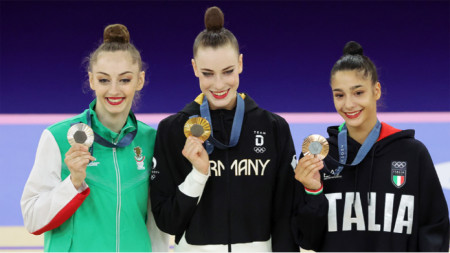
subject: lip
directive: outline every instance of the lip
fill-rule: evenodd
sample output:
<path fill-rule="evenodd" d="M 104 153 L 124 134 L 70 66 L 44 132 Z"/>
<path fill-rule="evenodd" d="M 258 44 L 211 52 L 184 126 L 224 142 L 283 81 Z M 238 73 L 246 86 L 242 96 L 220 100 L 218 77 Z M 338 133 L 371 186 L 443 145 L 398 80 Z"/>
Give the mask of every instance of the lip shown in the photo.
<path fill-rule="evenodd" d="M 115 106 L 115 105 L 119 105 L 126 99 L 123 97 L 107 97 L 106 100 L 109 104 Z M 116 102 L 114 102 L 110 100 L 119 100 Z"/>
<path fill-rule="evenodd" d="M 228 94 L 230 90 L 229 88 L 225 93 L 225 94 L 219 96 L 214 93 L 215 92 L 210 91 L 213 97 L 217 99 L 224 99 Z M 222 92 L 224 91 L 219 91 Z"/>
<path fill-rule="evenodd" d="M 359 110 L 356 114 L 352 115 L 349 115 L 349 113 L 353 113 L 352 114 L 356 112 L 357 111 L 351 112 L 344 112 L 344 114 L 345 114 L 347 118 L 351 119 L 355 119 L 355 118 L 359 117 L 360 113 L 361 115 L 362 110 Z"/>

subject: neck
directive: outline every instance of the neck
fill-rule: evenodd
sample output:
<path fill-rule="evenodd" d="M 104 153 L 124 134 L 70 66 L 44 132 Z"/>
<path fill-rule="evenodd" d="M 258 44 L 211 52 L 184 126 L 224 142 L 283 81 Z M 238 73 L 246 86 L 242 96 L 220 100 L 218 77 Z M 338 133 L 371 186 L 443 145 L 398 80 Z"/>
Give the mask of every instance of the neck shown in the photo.
<path fill-rule="evenodd" d="M 128 113 L 124 113 L 113 115 L 108 115 L 96 112 L 99 120 L 105 127 L 116 133 L 119 133 L 125 124 L 128 117 Z"/>
<path fill-rule="evenodd" d="M 365 123 L 358 127 L 355 127 L 347 126 L 349 136 L 356 141 L 362 145 L 372 130 L 375 126 L 377 121 L 376 117 L 374 120 L 366 121 Z"/>

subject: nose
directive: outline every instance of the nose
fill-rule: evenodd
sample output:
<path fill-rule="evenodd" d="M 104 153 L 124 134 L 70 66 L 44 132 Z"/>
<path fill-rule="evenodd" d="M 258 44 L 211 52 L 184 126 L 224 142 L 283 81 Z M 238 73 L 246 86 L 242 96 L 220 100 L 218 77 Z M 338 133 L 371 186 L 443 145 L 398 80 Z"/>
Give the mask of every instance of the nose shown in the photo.
<path fill-rule="evenodd" d="M 119 84 L 120 86 L 119 81 L 113 81 L 110 87 L 109 91 L 110 95 L 114 95 L 119 93 L 120 89 Z"/>
<path fill-rule="evenodd" d="M 353 109 L 355 106 L 356 105 L 352 97 L 350 96 L 346 96 L 344 105 L 344 109 L 349 110 Z"/>
<path fill-rule="evenodd" d="M 218 91 L 219 91 L 223 90 L 226 86 L 226 81 L 225 83 L 224 77 L 223 77 L 220 75 L 218 75 L 214 81 L 214 89 Z"/>

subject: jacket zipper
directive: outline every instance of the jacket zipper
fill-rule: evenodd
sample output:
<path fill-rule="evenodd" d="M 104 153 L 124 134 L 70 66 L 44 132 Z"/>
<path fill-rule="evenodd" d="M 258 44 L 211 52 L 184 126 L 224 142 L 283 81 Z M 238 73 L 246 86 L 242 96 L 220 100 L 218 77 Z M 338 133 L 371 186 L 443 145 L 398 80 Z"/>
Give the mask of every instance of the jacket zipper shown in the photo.
<path fill-rule="evenodd" d="M 227 196 L 227 213 L 228 227 L 227 225 L 228 231 L 228 252 L 232 252 L 231 241 L 231 216 L 230 199 L 231 177 L 230 179 L 231 173 L 231 168 L 229 165 L 228 149 L 226 149 L 225 152 L 225 159 L 227 171 L 227 176 L 226 180 L 227 184 L 226 192 Z M 219 114 L 220 118 L 221 127 L 223 134 L 224 132 L 224 144 L 229 144 L 225 141 L 230 137 L 226 135 L 226 130 L 224 124 L 224 120 L 223 113 L 221 110 Z"/>
<path fill-rule="evenodd" d="M 116 215 L 116 252 L 120 252 L 120 220 L 121 200 L 121 187 L 120 174 L 119 167 L 117 159 L 117 155 L 116 148 L 113 148 L 113 156 L 114 164 L 116 175 L 117 194 Z"/>

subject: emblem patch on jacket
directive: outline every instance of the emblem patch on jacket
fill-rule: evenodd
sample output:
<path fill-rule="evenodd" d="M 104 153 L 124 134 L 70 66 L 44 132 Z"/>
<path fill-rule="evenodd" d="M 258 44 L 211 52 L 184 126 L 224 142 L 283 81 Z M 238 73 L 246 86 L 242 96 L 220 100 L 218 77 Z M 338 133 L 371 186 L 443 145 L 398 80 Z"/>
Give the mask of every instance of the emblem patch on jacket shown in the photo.
<path fill-rule="evenodd" d="M 404 186 L 406 182 L 407 162 L 405 161 L 392 161 L 391 166 L 391 180 L 395 187 L 400 188 Z"/>
<path fill-rule="evenodd" d="M 140 170 L 145 170 L 144 162 L 145 158 L 146 157 L 142 155 L 142 149 L 138 146 L 134 148 L 135 158 L 137 165 L 137 169 Z"/>
<path fill-rule="evenodd" d="M 254 151 L 257 153 L 263 153 L 267 150 L 266 149 L 264 146 L 264 136 L 266 133 L 267 132 L 259 131 L 254 131 L 255 137 L 255 144 Z"/>

